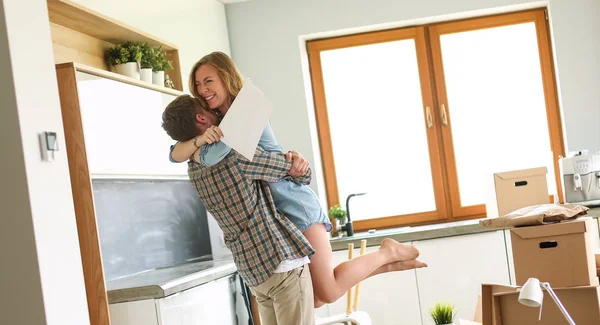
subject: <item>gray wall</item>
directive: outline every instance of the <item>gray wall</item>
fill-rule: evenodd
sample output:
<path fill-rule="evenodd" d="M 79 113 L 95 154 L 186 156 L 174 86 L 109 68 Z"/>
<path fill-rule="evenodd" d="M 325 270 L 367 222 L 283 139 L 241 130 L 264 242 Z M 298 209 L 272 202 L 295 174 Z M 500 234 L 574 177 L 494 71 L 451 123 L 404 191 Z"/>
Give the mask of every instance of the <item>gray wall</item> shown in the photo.
<path fill-rule="evenodd" d="M 323 196 L 323 187 L 311 94 L 306 89 L 308 77 L 303 75 L 307 73 L 306 51 L 299 38 L 313 38 L 327 34 L 336 35 L 455 19 L 549 5 L 551 27 L 559 86 L 560 105 L 563 113 L 567 150 L 581 149 L 600 150 L 600 130 L 597 126 L 600 121 L 600 21 L 600 0 L 554 0 L 546 1 L 510 0 L 425 0 L 419 1 L 397 0 L 307 0 L 298 1 L 286 0 L 253 0 L 226 6 L 230 45 L 233 57 L 244 75 L 251 78 L 274 103 L 275 107 L 271 120 L 275 134 L 285 148 L 298 150 L 316 166 L 316 183 L 311 186 Z"/>

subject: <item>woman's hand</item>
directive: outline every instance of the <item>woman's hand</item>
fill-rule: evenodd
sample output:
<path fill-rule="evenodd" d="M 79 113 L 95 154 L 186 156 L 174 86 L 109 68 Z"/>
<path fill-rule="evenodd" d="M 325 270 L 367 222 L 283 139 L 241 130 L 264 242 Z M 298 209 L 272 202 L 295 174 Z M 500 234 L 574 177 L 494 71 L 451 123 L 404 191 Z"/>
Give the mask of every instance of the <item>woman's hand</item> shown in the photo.
<path fill-rule="evenodd" d="M 288 162 L 292 162 L 292 166 L 288 174 L 293 177 L 298 177 L 302 176 L 306 174 L 310 165 L 309 161 L 304 158 L 300 153 L 293 151 L 289 151 L 286 155 L 286 159 Z"/>
<path fill-rule="evenodd" d="M 223 136 L 223 134 L 219 127 L 213 125 L 205 131 L 202 135 L 197 138 L 197 143 L 200 144 L 211 144 L 217 142 L 221 141 L 220 140 Z"/>

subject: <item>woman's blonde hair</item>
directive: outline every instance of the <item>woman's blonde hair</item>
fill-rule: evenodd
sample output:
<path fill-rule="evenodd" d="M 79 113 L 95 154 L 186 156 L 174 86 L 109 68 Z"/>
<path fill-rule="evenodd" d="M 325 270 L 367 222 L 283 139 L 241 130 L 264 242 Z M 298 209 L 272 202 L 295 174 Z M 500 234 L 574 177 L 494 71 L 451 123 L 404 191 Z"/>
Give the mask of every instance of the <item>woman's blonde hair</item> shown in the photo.
<path fill-rule="evenodd" d="M 217 51 L 218 52 L 213 52 L 205 56 L 195 63 L 191 71 L 189 79 L 189 88 L 194 97 L 196 97 L 201 103 L 203 107 L 208 108 L 208 105 L 204 99 L 197 91 L 195 73 L 202 65 L 208 64 L 217 70 L 218 75 L 224 84 L 229 94 L 229 104 L 231 104 L 243 86 L 243 79 L 233 60 L 225 53 Z"/>

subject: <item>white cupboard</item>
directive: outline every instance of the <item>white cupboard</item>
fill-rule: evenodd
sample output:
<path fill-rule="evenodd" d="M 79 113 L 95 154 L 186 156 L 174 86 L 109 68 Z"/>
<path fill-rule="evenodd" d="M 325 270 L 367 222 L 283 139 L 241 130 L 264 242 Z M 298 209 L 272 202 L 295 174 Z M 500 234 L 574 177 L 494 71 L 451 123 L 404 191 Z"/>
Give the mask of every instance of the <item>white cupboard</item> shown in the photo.
<path fill-rule="evenodd" d="M 361 284 L 359 305 L 359 309 L 368 312 L 374 324 L 383 325 L 388 324 L 401 325 L 405 325 L 421 324 L 417 287 L 416 274 L 414 270 L 380 274 L 365 280 Z M 346 295 L 334 303 L 317 310 L 317 316 L 323 317 L 344 314 L 346 309 Z M 333 252 L 334 266 L 348 260 L 348 250 Z M 379 248 L 374 246 L 367 248 L 367 252 L 371 252 Z M 355 249 L 354 253 L 354 257 L 359 256 L 359 249 Z"/>
<path fill-rule="evenodd" d="M 434 306 L 437 301 L 446 301 L 454 304 L 458 313 L 458 317 L 469 320 L 473 319 L 477 303 L 477 298 L 481 293 L 481 283 L 490 283 L 509 284 L 510 279 L 504 231 L 498 231 L 412 242 L 421 251 L 420 259 L 429 264 L 427 268 L 418 269 L 416 272 L 423 325 L 433 324 L 428 313 L 430 308 Z"/>
<path fill-rule="evenodd" d="M 228 276 L 164 298 L 111 304 L 109 306 L 111 325 L 192 325 L 209 324 L 230 325 L 247 324 L 247 314 L 237 313 L 236 310 L 245 312 L 242 298 L 237 294 L 235 276 Z M 238 314 L 243 318 L 238 321 Z"/>
<path fill-rule="evenodd" d="M 91 177 L 149 177 L 156 178 L 187 177 L 187 163 L 171 163 L 168 158 L 169 146 L 174 142 L 162 128 L 162 114 L 166 105 L 176 98 L 176 91 L 169 91 L 173 94 L 140 87 L 78 71 L 77 76 L 77 87 L 89 169 Z"/>

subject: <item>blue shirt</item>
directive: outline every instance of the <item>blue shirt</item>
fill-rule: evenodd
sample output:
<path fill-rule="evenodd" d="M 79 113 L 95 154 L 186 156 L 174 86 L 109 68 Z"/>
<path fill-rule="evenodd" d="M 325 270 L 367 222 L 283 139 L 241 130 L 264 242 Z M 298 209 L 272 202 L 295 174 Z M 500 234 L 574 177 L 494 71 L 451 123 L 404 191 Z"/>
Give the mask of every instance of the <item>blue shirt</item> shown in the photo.
<path fill-rule="evenodd" d="M 267 183 L 271 191 L 275 205 L 302 233 L 314 223 L 322 223 L 326 225 L 327 231 L 331 231 L 331 225 L 328 218 L 321 207 L 318 199 L 316 195 L 308 186 L 297 184 L 291 181 L 285 180 L 275 182 L 271 182 Z M 227 156 L 232 149 L 224 143 L 220 141 L 219 142 L 202 146 L 200 150 L 200 163 L 206 166 L 211 166 L 217 164 Z M 282 148 L 276 140 L 269 122 L 264 130 L 259 141 L 258 146 L 268 152 L 282 152 Z M 169 158 L 174 162 L 170 154 Z"/>

